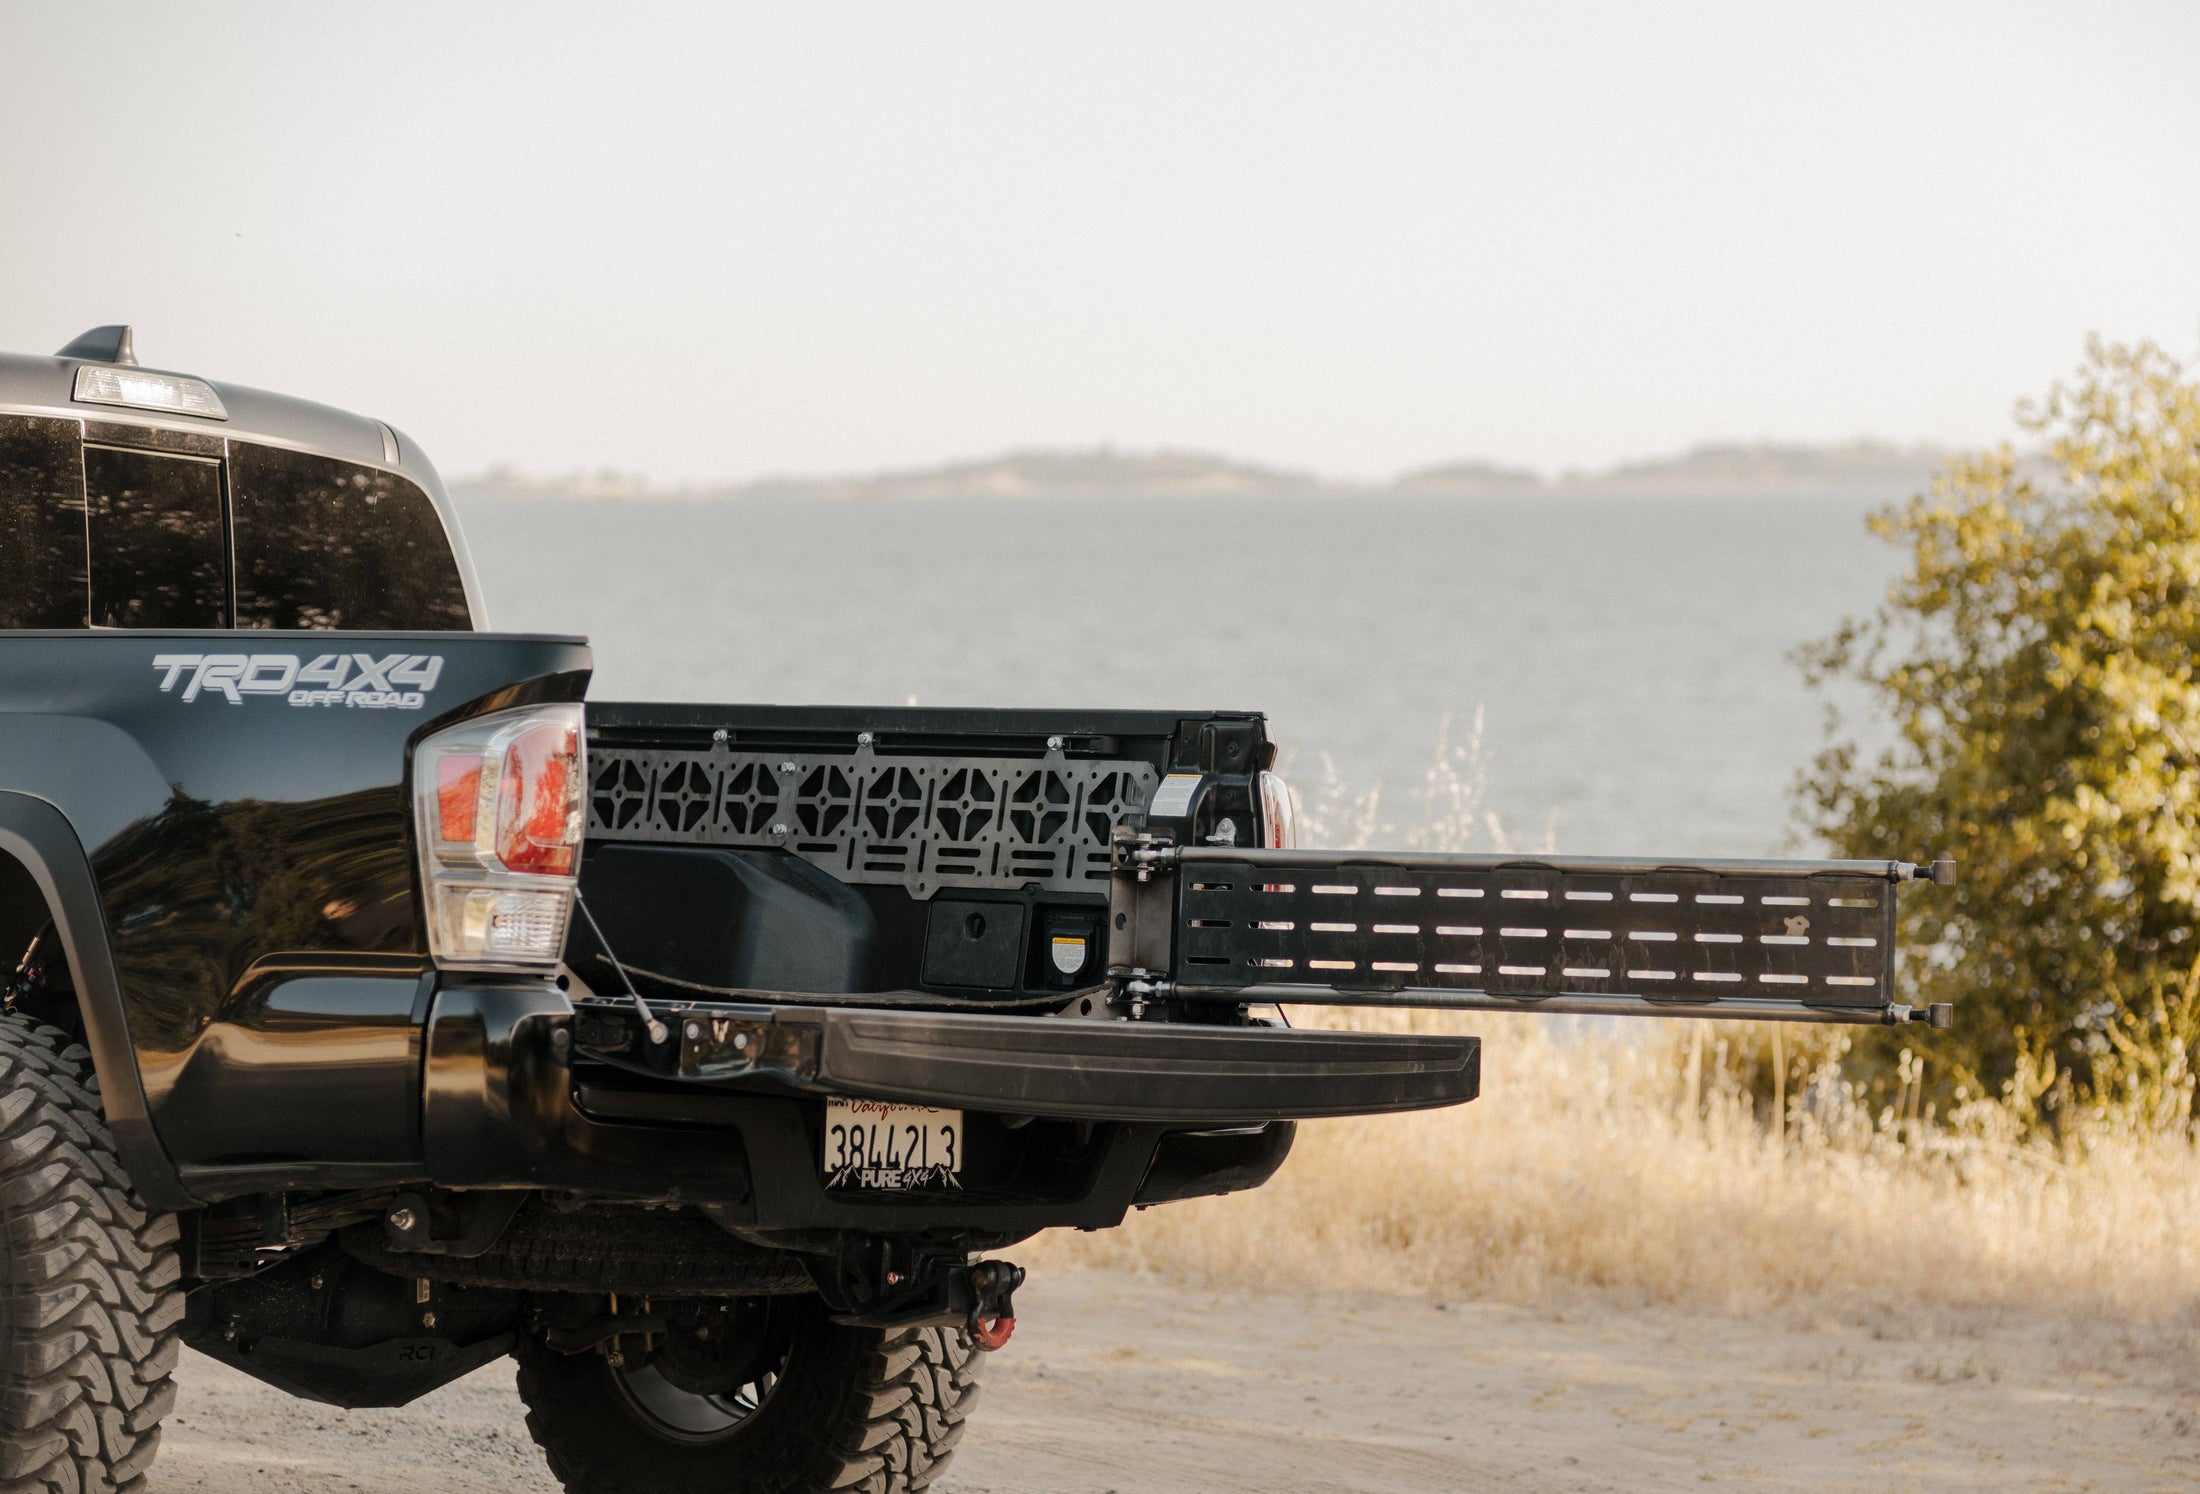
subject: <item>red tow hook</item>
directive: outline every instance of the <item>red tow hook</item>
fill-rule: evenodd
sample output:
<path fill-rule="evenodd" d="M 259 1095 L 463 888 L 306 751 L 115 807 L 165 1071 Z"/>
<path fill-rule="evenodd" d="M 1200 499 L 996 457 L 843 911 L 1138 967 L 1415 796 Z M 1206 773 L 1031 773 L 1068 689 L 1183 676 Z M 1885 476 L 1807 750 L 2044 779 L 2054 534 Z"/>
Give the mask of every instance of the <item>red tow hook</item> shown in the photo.
<path fill-rule="evenodd" d="M 1023 1283 L 1026 1274 L 1023 1269 L 1005 1261 L 991 1260 L 977 1263 L 970 1269 L 969 1280 L 974 1300 L 969 1312 L 967 1327 L 972 1340 L 979 1349 L 990 1352 L 1005 1346 L 1017 1327 L 1011 1295 Z"/>

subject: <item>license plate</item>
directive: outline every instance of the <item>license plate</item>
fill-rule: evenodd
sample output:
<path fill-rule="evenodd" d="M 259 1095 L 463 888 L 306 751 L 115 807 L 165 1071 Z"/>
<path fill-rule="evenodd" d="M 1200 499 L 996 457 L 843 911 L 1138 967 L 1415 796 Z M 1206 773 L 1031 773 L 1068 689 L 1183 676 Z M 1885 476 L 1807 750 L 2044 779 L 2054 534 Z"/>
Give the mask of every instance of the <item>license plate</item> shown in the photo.
<path fill-rule="evenodd" d="M 896 1190 L 958 1187 L 963 1160 L 962 1111 L 873 1101 L 828 1098 L 821 1169 L 827 1187 Z"/>

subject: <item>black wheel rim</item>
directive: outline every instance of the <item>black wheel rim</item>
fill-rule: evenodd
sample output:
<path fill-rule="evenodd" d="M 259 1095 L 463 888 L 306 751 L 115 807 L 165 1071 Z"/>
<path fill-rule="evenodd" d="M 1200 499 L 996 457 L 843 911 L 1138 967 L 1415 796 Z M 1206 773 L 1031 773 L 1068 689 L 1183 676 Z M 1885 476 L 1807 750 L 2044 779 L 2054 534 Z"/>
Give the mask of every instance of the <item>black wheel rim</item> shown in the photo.
<path fill-rule="evenodd" d="M 666 1439 L 697 1444 L 715 1442 L 733 1436 L 766 1403 L 781 1376 L 771 1372 L 729 1393 L 720 1395 L 696 1393 L 676 1386 L 652 1364 L 611 1369 L 611 1378 L 630 1412 Z"/>

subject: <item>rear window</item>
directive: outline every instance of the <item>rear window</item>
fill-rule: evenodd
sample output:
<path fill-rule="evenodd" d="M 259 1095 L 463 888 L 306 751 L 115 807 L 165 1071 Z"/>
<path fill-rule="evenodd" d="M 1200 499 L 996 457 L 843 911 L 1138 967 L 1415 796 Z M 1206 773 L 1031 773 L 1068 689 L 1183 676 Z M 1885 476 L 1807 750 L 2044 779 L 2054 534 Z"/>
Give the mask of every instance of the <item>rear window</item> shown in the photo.
<path fill-rule="evenodd" d="M 451 542 L 429 497 L 415 485 L 394 474 L 282 448 L 231 443 L 230 466 L 237 627 L 271 629 L 464 630 L 472 625 Z"/>
<path fill-rule="evenodd" d="M 396 474 L 325 457 L 236 441 L 62 418 L 0 415 L 0 628 L 191 628 L 465 630 L 472 624 L 454 548 L 433 502 L 421 488 Z"/>
<path fill-rule="evenodd" d="M 82 628 L 87 620 L 86 525 L 80 425 L 73 420 L 26 417 L 0 418 L 0 628 Z"/>
<path fill-rule="evenodd" d="M 222 500 L 222 465 L 220 459 L 86 444 L 82 452 L 90 550 L 90 619 L 93 626 L 128 628 L 219 628 L 226 625 L 227 589 Z"/>

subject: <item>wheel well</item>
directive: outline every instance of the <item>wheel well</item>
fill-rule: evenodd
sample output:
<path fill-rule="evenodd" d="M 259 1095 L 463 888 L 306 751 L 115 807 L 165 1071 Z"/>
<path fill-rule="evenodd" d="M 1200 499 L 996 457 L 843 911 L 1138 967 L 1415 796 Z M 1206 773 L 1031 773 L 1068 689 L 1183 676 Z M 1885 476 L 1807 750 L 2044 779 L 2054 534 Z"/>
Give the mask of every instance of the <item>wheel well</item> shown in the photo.
<path fill-rule="evenodd" d="M 0 963 L 11 974 L 35 938 L 54 917 L 35 878 L 18 858 L 0 851 Z"/>
<path fill-rule="evenodd" d="M 27 964 L 27 959 L 54 925 L 55 917 L 36 878 L 16 856 L 0 850 L 0 983 L 5 985 L 8 1004 L 83 1041 L 85 1029 L 66 955 L 58 939 L 44 939 L 39 960 Z"/>

